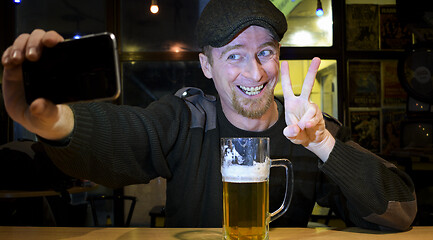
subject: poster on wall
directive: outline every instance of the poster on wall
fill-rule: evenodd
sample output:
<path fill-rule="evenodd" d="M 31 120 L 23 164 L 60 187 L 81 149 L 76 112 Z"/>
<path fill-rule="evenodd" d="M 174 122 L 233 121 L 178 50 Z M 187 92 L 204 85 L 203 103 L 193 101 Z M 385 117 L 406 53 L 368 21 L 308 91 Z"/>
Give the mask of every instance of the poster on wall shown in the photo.
<path fill-rule="evenodd" d="M 350 107 L 381 107 L 381 65 L 379 61 L 350 61 L 348 68 L 349 76 L 348 81 L 349 79 L 348 87 L 349 85 L 349 101 Z"/>
<path fill-rule="evenodd" d="M 400 82 L 398 76 L 398 60 L 391 60 L 389 61 L 382 61 L 381 65 L 381 69 L 383 84 L 383 106 L 405 106 L 407 101 L 407 94 Z"/>
<path fill-rule="evenodd" d="M 401 122 L 405 119 L 406 115 L 406 109 L 382 109 L 382 145 L 381 154 L 391 154 L 393 150 L 398 150 L 400 147 L 400 132 Z"/>
<path fill-rule="evenodd" d="M 360 110 L 354 110 L 350 112 L 350 126 L 352 134 L 352 139 L 363 147 L 375 153 L 379 153 L 381 148 L 380 139 L 380 110 L 368 110 L 364 111 Z"/>
<path fill-rule="evenodd" d="M 412 43 L 412 35 L 410 30 L 402 24 L 399 20 L 397 16 L 397 10 L 395 5 L 381 5 L 380 8 L 380 49 L 404 49 Z"/>
<path fill-rule="evenodd" d="M 379 9 L 378 5 L 372 4 L 347 4 L 346 7 L 346 30 L 347 50 L 375 50 L 379 49 Z"/>

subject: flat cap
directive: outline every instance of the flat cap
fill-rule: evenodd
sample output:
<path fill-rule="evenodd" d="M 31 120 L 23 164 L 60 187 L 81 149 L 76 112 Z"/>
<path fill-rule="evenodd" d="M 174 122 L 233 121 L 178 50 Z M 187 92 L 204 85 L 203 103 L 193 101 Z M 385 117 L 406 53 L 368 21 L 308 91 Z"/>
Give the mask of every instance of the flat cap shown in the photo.
<path fill-rule="evenodd" d="M 239 34 L 244 29 L 252 25 L 257 25 L 268 29 L 278 41 L 280 41 L 287 29 L 287 23 L 284 14 L 269 0 L 210 0 L 209 2 L 203 10 L 199 19 L 195 30 L 197 43 L 199 47 L 203 47 L 209 45 L 213 47 L 221 47 L 227 44 Z"/>

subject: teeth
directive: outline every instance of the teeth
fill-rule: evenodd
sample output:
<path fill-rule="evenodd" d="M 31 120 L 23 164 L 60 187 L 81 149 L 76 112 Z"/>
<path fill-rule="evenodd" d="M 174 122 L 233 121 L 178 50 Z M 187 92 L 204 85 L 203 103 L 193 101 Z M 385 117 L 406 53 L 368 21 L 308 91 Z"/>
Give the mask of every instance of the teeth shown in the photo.
<path fill-rule="evenodd" d="M 246 94 L 251 96 L 259 94 L 262 89 L 263 89 L 264 85 L 259 85 L 261 86 L 251 87 L 239 86 L 239 88 L 243 90 Z"/>

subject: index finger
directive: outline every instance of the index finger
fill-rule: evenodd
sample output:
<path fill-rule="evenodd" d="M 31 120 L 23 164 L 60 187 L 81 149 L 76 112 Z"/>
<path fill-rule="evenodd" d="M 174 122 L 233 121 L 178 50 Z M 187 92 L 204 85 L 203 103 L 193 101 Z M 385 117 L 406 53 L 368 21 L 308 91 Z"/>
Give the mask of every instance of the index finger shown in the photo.
<path fill-rule="evenodd" d="M 16 65 L 21 64 L 24 59 L 25 49 L 29 36 L 29 34 L 21 34 L 14 40 L 13 45 L 12 45 L 5 50 L 2 56 L 2 63 L 5 67 L 8 66 Z"/>
<path fill-rule="evenodd" d="M 59 42 L 63 41 L 63 37 L 61 36 L 57 33 L 53 31 L 46 32 L 43 30 L 39 29 L 35 29 L 30 35 L 27 45 L 26 56 L 31 60 L 35 61 L 39 58 L 41 53 L 44 46 L 51 47 L 55 45 Z"/>
<path fill-rule="evenodd" d="M 294 97 L 295 96 L 293 92 L 292 86 L 290 78 L 288 62 L 286 61 L 282 61 L 280 70 L 281 74 L 281 82 L 284 98 L 286 99 L 290 97 Z"/>
<path fill-rule="evenodd" d="M 312 91 L 312 90 L 317 72 L 321 62 L 320 58 L 316 57 L 314 58 L 313 58 L 305 78 L 302 89 L 300 97 L 308 100 Z"/>
<path fill-rule="evenodd" d="M 53 47 L 56 45 L 60 42 L 64 41 L 64 38 L 58 33 L 52 30 L 47 32 L 46 33 L 41 40 L 45 46 L 49 47 Z"/>

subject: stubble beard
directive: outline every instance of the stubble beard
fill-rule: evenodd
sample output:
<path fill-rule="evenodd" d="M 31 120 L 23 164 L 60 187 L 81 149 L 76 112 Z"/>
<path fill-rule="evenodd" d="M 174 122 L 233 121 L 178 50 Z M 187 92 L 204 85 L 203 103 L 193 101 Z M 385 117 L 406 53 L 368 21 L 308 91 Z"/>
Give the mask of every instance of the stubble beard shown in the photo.
<path fill-rule="evenodd" d="M 232 101 L 233 107 L 237 113 L 243 116 L 248 118 L 255 119 L 259 118 L 268 110 L 272 103 L 274 99 L 273 91 L 269 88 L 264 88 L 264 94 L 262 98 L 256 98 L 252 99 L 244 97 L 238 97 L 234 88 L 232 91 Z"/>

